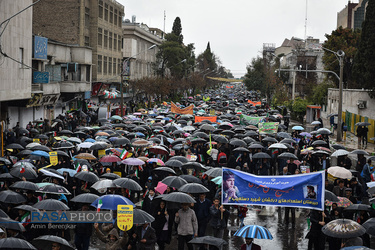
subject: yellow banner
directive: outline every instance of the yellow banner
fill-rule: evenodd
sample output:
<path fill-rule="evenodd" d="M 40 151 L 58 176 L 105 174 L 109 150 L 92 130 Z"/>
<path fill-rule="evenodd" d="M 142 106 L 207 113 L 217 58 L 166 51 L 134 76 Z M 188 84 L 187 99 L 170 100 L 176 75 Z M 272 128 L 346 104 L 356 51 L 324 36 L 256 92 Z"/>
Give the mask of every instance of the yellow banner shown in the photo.
<path fill-rule="evenodd" d="M 98 150 L 98 157 L 100 158 L 106 155 L 105 152 L 105 151 L 103 148 L 102 150 Z"/>
<path fill-rule="evenodd" d="M 187 107 L 182 109 L 178 107 L 177 107 L 175 103 L 171 102 L 171 112 L 173 113 L 184 114 L 188 114 L 193 115 L 193 111 L 194 105 L 191 105 Z"/>
<path fill-rule="evenodd" d="M 37 138 L 33 138 L 33 142 L 36 143 L 40 143 L 40 140 Z"/>
<path fill-rule="evenodd" d="M 119 229 L 123 231 L 127 231 L 131 229 L 133 226 L 133 206 L 131 205 L 118 205 L 117 208 L 117 225 Z"/>
<path fill-rule="evenodd" d="M 122 177 L 122 173 L 117 171 L 113 171 L 113 173 L 119 175 L 117 176 Z"/>
<path fill-rule="evenodd" d="M 50 152 L 49 153 L 50 159 L 50 163 L 54 166 L 56 166 L 58 164 L 58 160 L 57 151 L 52 151 Z"/>

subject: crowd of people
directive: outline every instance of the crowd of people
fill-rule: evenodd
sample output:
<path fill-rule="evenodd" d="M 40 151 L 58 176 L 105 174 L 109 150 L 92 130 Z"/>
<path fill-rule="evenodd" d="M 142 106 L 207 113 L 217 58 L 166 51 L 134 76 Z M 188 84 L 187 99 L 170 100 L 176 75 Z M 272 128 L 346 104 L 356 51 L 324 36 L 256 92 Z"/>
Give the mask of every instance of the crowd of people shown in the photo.
<path fill-rule="evenodd" d="M 220 185 L 211 180 L 217 176 L 206 175 L 206 171 L 212 168 L 228 167 L 256 175 L 292 175 L 327 170 L 331 167 L 331 148 L 329 132 L 309 133 L 294 129 L 288 134 L 289 119 L 283 110 L 271 110 L 263 104 L 257 107 L 249 104 L 247 100 L 260 100 L 257 92 L 249 92 L 241 88 L 234 88 L 235 97 L 228 101 L 222 101 L 222 97 L 228 97 L 228 90 L 222 89 L 206 93 L 212 100 L 205 102 L 199 97 L 182 99 L 178 105 L 183 108 L 195 103 L 195 115 L 209 116 L 210 109 L 215 109 L 216 123 L 207 121 L 195 122 L 193 115 L 175 114 L 156 107 L 152 110 L 142 110 L 141 114 L 112 119 L 95 121 L 95 127 L 82 126 L 78 115 L 61 116 L 52 121 L 53 126 L 47 129 L 45 121 L 43 134 L 36 130 L 31 122 L 25 130 L 17 126 L 5 134 L 6 148 L 4 158 L 0 158 L 2 165 L 0 179 L 2 183 L 1 191 L 12 190 L 25 196 L 26 201 L 21 204 L 32 206 L 41 201 L 50 198 L 63 202 L 72 210 L 87 211 L 95 209 L 90 204 L 71 201 L 76 196 L 87 193 L 100 194 L 118 194 L 129 199 L 154 218 L 153 222 L 137 225 L 125 232 L 119 229 L 116 222 L 116 212 L 113 216 L 113 224 L 77 224 L 74 228 L 34 230 L 32 223 L 26 222 L 30 211 L 16 208 L 20 203 L 9 203 L 0 200 L 2 210 L 12 219 L 20 222 L 26 228 L 24 232 L 8 228 L 1 223 L 0 237 L 14 237 L 31 241 L 41 235 L 55 235 L 65 239 L 79 249 L 88 249 L 91 244 L 100 244 L 95 239 L 102 241 L 107 249 L 156 249 L 165 249 L 176 237 L 178 244 L 169 249 L 194 249 L 191 240 L 209 234 L 218 238 L 223 238 L 230 214 L 237 210 L 238 226 L 243 226 L 248 206 L 226 206 L 227 198 L 239 196 L 231 176 L 223 175 L 224 195 Z M 346 198 L 354 204 L 365 203 L 368 199 L 366 182 L 371 181 L 371 160 L 367 161 L 363 154 L 358 154 L 356 165 L 346 154 L 338 157 L 336 165 L 349 169 L 356 169 L 356 175 L 350 180 L 337 179 L 333 181 L 326 179 L 326 190 L 330 190 L 337 196 Z M 335 203 L 331 203 L 328 212 L 310 211 L 311 227 L 308 236 L 310 249 L 324 249 L 325 239 L 321 229 L 328 221 L 340 218 L 356 219 L 362 224 L 373 215 L 368 212 L 355 213 L 345 211 Z M 166 186 L 165 190 L 158 187 L 165 177 L 176 175 L 189 181 L 190 177 L 207 188 L 207 192 L 189 194 L 195 199 L 195 203 L 171 203 L 157 197 L 178 191 L 180 186 Z M 143 190 L 135 191 L 126 188 L 114 187 L 99 190 L 92 187 L 95 183 L 77 177 L 77 172 L 90 172 L 102 179 L 128 178 L 139 184 Z M 265 121 L 277 121 L 284 124 L 273 134 L 259 134 L 256 126 L 241 123 L 241 114 L 263 117 Z M 36 183 L 53 183 L 67 189 L 71 195 L 58 194 L 12 188 L 13 184 L 22 181 L 30 181 Z M 11 169 L 25 164 L 38 174 L 33 178 L 22 175 L 20 170 L 15 176 Z M 32 153 L 36 151 L 59 151 L 57 164 L 51 166 L 48 156 Z M 295 208 L 285 208 L 285 223 L 289 225 L 290 213 L 292 228 L 296 225 Z M 241 249 L 261 249 L 251 238 L 247 238 Z M 128 158 L 139 158 L 145 163 L 140 165 L 127 165 L 122 161 Z M 341 249 L 341 243 L 334 238 L 327 238 L 330 249 Z M 100 158 L 106 155 L 114 155 L 122 159 L 112 162 L 103 162 Z M 186 158 L 179 166 L 168 166 L 168 161 L 176 160 Z M 292 153 L 292 158 L 278 158 L 284 152 Z M 369 236 L 364 234 L 362 244 L 369 246 Z M 252 158 L 256 153 L 264 153 L 270 157 Z M 81 154 L 93 155 L 92 159 L 76 158 Z M 210 249 L 221 248 L 202 244 L 199 249 Z M 164 164 L 174 172 L 157 170 Z M 201 164 L 182 167 L 190 160 Z M 324 129 L 322 120 L 316 129 Z M 283 146 L 270 147 L 277 143 Z M 309 195 L 314 195 L 314 190 L 310 190 Z M 124 151 L 127 156 L 122 158 Z M 345 242 L 348 247 L 351 242 Z"/>

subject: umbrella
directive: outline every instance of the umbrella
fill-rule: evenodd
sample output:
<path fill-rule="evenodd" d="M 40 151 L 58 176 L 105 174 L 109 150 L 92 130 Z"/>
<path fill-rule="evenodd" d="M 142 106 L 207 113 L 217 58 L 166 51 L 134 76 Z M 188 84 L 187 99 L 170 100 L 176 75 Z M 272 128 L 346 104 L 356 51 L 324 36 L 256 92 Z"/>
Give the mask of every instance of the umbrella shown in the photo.
<path fill-rule="evenodd" d="M 218 176 L 218 177 L 213 178 L 211 181 L 220 186 L 222 185 L 222 176 Z"/>
<path fill-rule="evenodd" d="M 90 148 L 90 150 L 99 150 L 106 149 L 110 147 L 110 145 L 104 142 L 95 142 Z"/>
<path fill-rule="evenodd" d="M 334 148 L 335 150 L 344 149 L 344 150 L 347 149 L 343 146 L 339 144 L 335 144 L 330 147 Z"/>
<path fill-rule="evenodd" d="M 142 189 L 142 188 L 137 182 L 132 179 L 128 178 L 120 178 L 113 180 L 113 183 L 117 186 L 131 190 L 136 191 L 141 191 Z"/>
<path fill-rule="evenodd" d="M 162 181 L 160 181 L 168 186 L 173 187 L 178 189 L 185 184 L 187 184 L 187 181 L 182 178 L 178 176 L 169 176 L 165 178 Z"/>
<path fill-rule="evenodd" d="M 279 143 L 275 143 L 271 145 L 267 148 L 272 149 L 287 149 L 287 146 L 283 145 L 285 144 Z"/>
<path fill-rule="evenodd" d="M 201 184 L 195 183 L 187 183 L 179 188 L 179 191 L 186 193 L 206 193 L 211 191 L 205 187 Z"/>
<path fill-rule="evenodd" d="M 38 171 L 45 175 L 50 177 L 57 178 L 63 180 L 64 180 L 64 177 L 61 175 L 60 174 L 57 170 L 51 169 L 41 169 Z"/>
<path fill-rule="evenodd" d="M 155 187 L 155 191 L 159 193 L 160 194 L 164 194 L 164 193 L 168 186 L 165 184 L 159 181 L 156 188 Z"/>
<path fill-rule="evenodd" d="M 140 139 L 135 141 L 132 144 L 132 146 L 137 147 L 147 147 L 151 145 L 153 143 L 146 140 Z"/>
<path fill-rule="evenodd" d="M 72 138 L 68 138 L 67 141 L 77 144 L 78 144 L 82 143 L 81 139 L 80 139 L 76 137 L 70 137 Z"/>
<path fill-rule="evenodd" d="M 71 194 L 65 187 L 58 185 L 54 184 L 50 184 L 40 188 L 39 189 L 37 192 L 53 194 L 58 194 L 71 195 Z"/>
<path fill-rule="evenodd" d="M 297 130 L 300 131 L 305 129 L 301 126 L 294 126 L 293 125 L 292 130 Z"/>
<path fill-rule="evenodd" d="M 354 212 L 363 211 L 369 211 L 371 210 L 371 206 L 366 204 L 354 204 L 344 209 L 344 211 L 356 211 Z"/>
<path fill-rule="evenodd" d="M 100 178 L 104 178 L 108 179 L 113 180 L 120 178 L 120 176 L 114 173 L 106 173 L 102 175 L 101 174 Z"/>
<path fill-rule="evenodd" d="M 278 132 L 277 135 L 277 137 L 282 138 L 291 138 L 291 135 L 286 132 Z"/>
<path fill-rule="evenodd" d="M 70 149 L 75 147 L 71 142 L 67 141 L 63 141 L 65 140 L 61 141 L 55 144 L 53 148 L 56 149 Z"/>
<path fill-rule="evenodd" d="M 72 202 L 81 203 L 90 204 L 94 202 L 100 196 L 90 193 L 82 193 L 84 194 L 80 194 L 71 199 Z"/>
<path fill-rule="evenodd" d="M 220 143 L 228 143 L 228 139 L 223 136 L 219 135 L 214 135 L 216 136 L 212 136 L 212 140 L 217 142 Z"/>
<path fill-rule="evenodd" d="M 91 142 L 84 142 L 77 145 L 79 148 L 89 148 L 94 144 Z"/>
<path fill-rule="evenodd" d="M 12 164 L 11 161 L 3 157 L 0 157 L 0 162 L 1 162 L 5 165 L 11 165 Z M 22 150 L 25 151 L 27 150 Z"/>
<path fill-rule="evenodd" d="M 172 202 L 183 203 L 196 203 L 196 201 L 189 195 L 182 192 L 173 192 L 171 193 L 166 195 L 163 199 L 163 200 Z"/>
<path fill-rule="evenodd" d="M 34 206 L 26 205 L 20 205 L 13 208 L 16 209 L 32 212 L 40 212 L 40 210 L 36 208 L 32 207 Z"/>
<path fill-rule="evenodd" d="M 117 210 L 117 206 L 120 205 L 131 205 L 135 207 L 134 203 L 128 199 L 120 195 L 112 194 L 107 195 L 101 196 L 94 201 L 91 205 L 95 207 L 96 208 L 98 208 L 99 201 L 101 201 L 102 205 L 101 205 L 100 209 Z"/>
<path fill-rule="evenodd" d="M 94 183 L 99 180 L 98 176 L 91 172 L 83 171 L 81 171 L 74 175 L 75 178 L 82 180 L 86 182 Z"/>
<path fill-rule="evenodd" d="M 252 149 L 264 149 L 264 147 L 260 144 L 253 142 L 252 142 L 250 146 L 247 148 Z"/>
<path fill-rule="evenodd" d="M 254 159 L 271 159 L 271 156 L 269 154 L 262 152 L 260 152 L 255 154 L 251 157 Z"/>
<path fill-rule="evenodd" d="M 38 145 L 40 144 L 36 145 L 33 147 L 32 146 L 32 150 L 39 150 L 47 152 L 51 152 L 51 149 L 44 145 Z"/>
<path fill-rule="evenodd" d="M 192 126 L 186 126 L 181 129 L 187 132 L 196 130 L 196 128 Z"/>
<path fill-rule="evenodd" d="M 128 165 L 133 166 L 137 166 L 144 165 L 145 163 L 145 162 L 137 158 L 128 158 L 124 160 L 123 159 L 122 163 Z"/>
<path fill-rule="evenodd" d="M 129 139 L 124 137 L 125 138 L 117 138 L 117 139 L 113 141 L 113 145 L 115 146 L 119 146 L 129 144 L 131 143 Z"/>
<path fill-rule="evenodd" d="M 23 225 L 17 221 L 11 219 L 6 217 L 2 217 L 1 219 L 0 217 L 0 227 L 7 228 L 5 229 L 10 229 L 22 232 L 24 232 L 26 231 Z"/>
<path fill-rule="evenodd" d="M 360 154 L 365 155 L 369 155 L 369 153 L 364 150 L 356 149 L 358 150 L 354 150 L 350 153 L 353 154 L 358 154 L 356 155 Z"/>
<path fill-rule="evenodd" d="M 187 158 L 183 156 L 174 156 L 169 159 L 170 160 L 177 160 L 183 163 L 188 163 L 189 162 Z"/>
<path fill-rule="evenodd" d="M 340 201 L 338 197 L 333 193 L 327 190 L 325 190 L 325 200 L 327 200 L 333 202 L 338 202 Z"/>
<path fill-rule="evenodd" d="M 198 178 L 192 175 L 180 175 L 179 177 L 183 178 L 185 180 L 189 183 L 195 183 L 202 184 L 202 181 Z"/>
<path fill-rule="evenodd" d="M 327 201 L 327 199 L 325 203 L 327 207 L 328 206 L 332 206 L 332 203 L 337 203 L 337 206 L 340 207 L 346 208 L 347 207 L 351 206 L 353 203 L 348 199 L 344 197 L 336 197 L 340 200 L 337 202 Z"/>
<path fill-rule="evenodd" d="M 323 135 L 328 135 L 332 133 L 329 129 L 325 128 L 321 128 L 317 130 L 317 133 Z"/>
<path fill-rule="evenodd" d="M 218 247 L 216 248 L 220 248 L 224 245 L 227 245 L 228 243 L 224 240 L 223 239 L 211 236 L 204 236 L 202 237 L 196 237 L 189 241 L 188 243 L 195 244 L 212 245 Z"/>
<path fill-rule="evenodd" d="M 36 172 L 31 168 L 20 165 L 19 166 L 13 167 L 10 172 L 11 175 L 18 178 L 22 179 L 22 177 L 24 177 L 28 180 L 32 180 L 37 178 L 38 176 Z"/>
<path fill-rule="evenodd" d="M 36 248 L 31 244 L 27 241 L 19 238 L 9 237 L 10 238 L 6 238 L 0 239 L 0 249 L 31 249 L 36 250 Z"/>
<path fill-rule="evenodd" d="M 337 166 L 332 166 L 327 170 L 328 174 L 330 174 L 334 177 L 342 179 L 351 179 L 352 177 L 352 172 L 347 169 L 343 167 Z"/>
<path fill-rule="evenodd" d="M 49 158 L 49 154 L 47 152 L 39 150 L 37 150 L 33 152 L 29 155 L 34 155 L 42 157 Z"/>
<path fill-rule="evenodd" d="M 97 158 L 93 155 L 89 153 L 81 153 L 75 156 L 74 157 L 78 159 L 93 160 L 97 160 Z"/>
<path fill-rule="evenodd" d="M 205 172 L 203 173 L 208 176 L 215 177 L 222 176 L 222 168 L 212 168 L 210 169 Z"/>
<path fill-rule="evenodd" d="M 193 168 L 197 171 L 201 171 L 201 170 L 205 171 L 207 170 L 201 163 L 197 162 L 186 162 L 188 163 L 183 163 L 185 164 L 181 165 L 181 168 L 187 168 L 185 169 Z"/>
<path fill-rule="evenodd" d="M 288 152 L 284 153 L 283 153 L 278 156 L 278 158 L 291 159 L 293 159 L 298 160 L 297 156 L 291 153 L 286 153 Z"/>
<path fill-rule="evenodd" d="M 172 169 L 168 167 L 158 167 L 152 170 L 155 171 L 162 171 L 174 174 L 176 175 L 176 172 Z"/>
<path fill-rule="evenodd" d="M 331 157 L 338 157 L 346 155 L 350 154 L 349 153 L 347 150 L 341 149 L 336 150 L 332 155 L 331 153 Z"/>
<path fill-rule="evenodd" d="M 366 229 L 366 233 L 371 234 L 369 235 L 375 236 L 375 218 L 371 218 L 369 219 L 364 223 L 361 225 Z"/>
<path fill-rule="evenodd" d="M 26 198 L 22 195 L 16 192 L 10 190 L 0 191 L 0 201 L 4 203 L 16 204 L 20 204 L 21 203 L 26 202 Z"/>
<path fill-rule="evenodd" d="M 180 161 L 178 160 L 167 160 L 169 161 L 165 162 L 165 166 L 170 167 L 180 167 L 184 164 Z"/>
<path fill-rule="evenodd" d="M 262 142 L 266 142 L 277 143 L 278 142 L 275 138 L 271 137 L 266 137 L 262 139 Z"/>
<path fill-rule="evenodd" d="M 133 224 L 137 224 L 139 225 L 147 223 L 152 223 L 154 220 L 155 222 L 155 218 L 146 212 L 141 209 L 136 209 L 136 207 L 133 211 Z"/>
<path fill-rule="evenodd" d="M 363 226 L 356 222 L 352 220 L 346 219 L 337 219 L 332 221 L 327 224 L 322 228 L 322 232 L 326 235 L 335 238 L 353 238 L 361 236 L 361 235 L 365 234 L 366 230 Z"/>
<path fill-rule="evenodd" d="M 66 204 L 61 201 L 53 199 L 45 199 L 33 205 L 33 207 L 34 207 L 40 210 L 52 211 L 56 210 L 68 210 L 70 209 Z"/>
<path fill-rule="evenodd" d="M 57 236 L 51 235 L 44 235 L 37 238 L 33 239 L 33 244 L 40 249 L 53 249 L 52 246 L 53 243 L 58 243 L 60 246 L 60 250 L 74 250 L 75 248 L 71 246 L 68 242 L 68 241 L 63 238 Z"/>
<path fill-rule="evenodd" d="M 325 145 L 328 143 L 325 141 L 321 140 L 317 140 L 312 143 L 313 146 L 321 145 Z"/>
<path fill-rule="evenodd" d="M 249 150 L 243 147 L 239 147 L 237 148 L 236 148 L 232 151 L 235 152 L 251 152 Z"/>
<path fill-rule="evenodd" d="M 354 125 L 356 126 L 371 126 L 371 123 L 367 122 L 359 122 Z"/>
<path fill-rule="evenodd" d="M 314 121 L 310 124 L 313 125 L 320 125 L 322 123 L 319 121 Z"/>
<path fill-rule="evenodd" d="M 261 226 L 255 225 L 246 225 L 235 232 L 234 236 L 236 236 L 246 238 L 268 239 L 272 240 L 273 238 L 272 234 L 270 232 L 267 228 Z"/>
<path fill-rule="evenodd" d="M 5 181 L 13 180 L 14 178 L 11 174 L 7 173 L 2 173 L 4 174 L 0 174 L 0 180 Z"/>
<path fill-rule="evenodd" d="M 63 175 L 65 173 L 63 172 L 67 172 L 68 173 L 70 177 L 74 177 L 74 176 L 77 172 L 77 170 L 65 168 L 59 168 L 61 169 L 57 169 L 57 171 L 58 173 Z"/>
<path fill-rule="evenodd" d="M 8 145 L 7 144 L 6 149 L 19 149 L 23 150 L 25 148 L 23 146 L 17 143 L 12 143 Z"/>
<path fill-rule="evenodd" d="M 149 158 L 151 159 L 147 160 L 147 163 L 155 163 L 160 166 L 164 166 L 165 165 L 163 161 L 161 159 L 155 158 Z"/>
<path fill-rule="evenodd" d="M 161 146 L 154 146 L 148 149 L 150 153 L 151 152 L 155 154 L 169 155 L 169 150 Z"/>
<path fill-rule="evenodd" d="M 104 162 L 112 163 L 115 162 L 120 162 L 121 160 L 122 159 L 115 155 L 105 155 L 107 156 L 103 156 L 102 159 L 101 157 L 99 161 L 103 163 Z"/>
<path fill-rule="evenodd" d="M 99 193 L 103 193 L 107 191 L 108 188 L 115 188 L 117 187 L 113 182 L 112 180 L 104 179 L 105 180 L 100 180 L 94 183 L 91 187 L 98 191 Z"/>
<path fill-rule="evenodd" d="M 214 131 L 215 129 L 215 127 L 209 124 L 204 124 L 200 126 L 201 131 L 202 130 L 209 131 Z"/>
<path fill-rule="evenodd" d="M 10 188 L 26 190 L 30 190 L 34 191 L 39 189 L 39 188 L 35 183 L 27 181 L 18 181 L 16 182 L 10 186 Z"/>

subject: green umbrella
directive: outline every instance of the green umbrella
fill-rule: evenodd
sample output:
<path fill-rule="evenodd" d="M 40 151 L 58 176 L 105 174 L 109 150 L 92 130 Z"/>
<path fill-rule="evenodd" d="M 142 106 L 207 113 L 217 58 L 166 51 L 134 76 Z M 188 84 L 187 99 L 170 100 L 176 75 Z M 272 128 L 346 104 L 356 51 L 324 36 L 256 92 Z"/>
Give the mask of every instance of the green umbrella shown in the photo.
<path fill-rule="evenodd" d="M 213 179 L 211 181 L 220 186 L 222 185 L 222 176 L 217 176 L 219 177 L 216 177 Z"/>

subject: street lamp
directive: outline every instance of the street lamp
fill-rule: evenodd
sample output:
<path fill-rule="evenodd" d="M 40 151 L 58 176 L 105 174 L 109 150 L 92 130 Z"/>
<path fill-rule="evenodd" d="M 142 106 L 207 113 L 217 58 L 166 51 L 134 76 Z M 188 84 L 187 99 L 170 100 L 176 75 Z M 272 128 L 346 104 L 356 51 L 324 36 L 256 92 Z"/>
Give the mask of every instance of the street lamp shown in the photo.
<path fill-rule="evenodd" d="M 126 71 L 127 71 L 127 66 L 129 61 L 133 58 L 158 46 L 155 44 L 154 44 L 148 48 L 147 49 L 140 52 L 136 54 L 129 57 L 123 61 L 123 66 L 122 77 L 120 85 L 120 106 L 121 118 L 123 115 L 123 83 Z M 129 66 L 129 75 L 130 73 L 130 64 Z"/>

